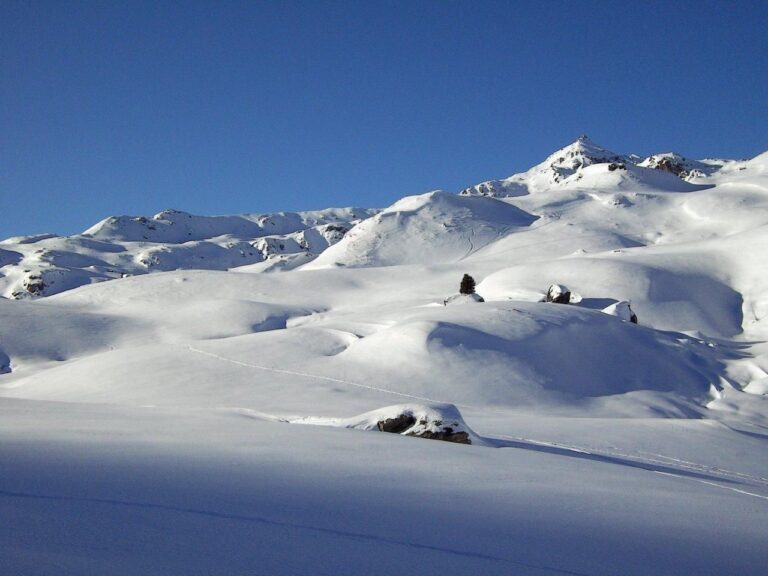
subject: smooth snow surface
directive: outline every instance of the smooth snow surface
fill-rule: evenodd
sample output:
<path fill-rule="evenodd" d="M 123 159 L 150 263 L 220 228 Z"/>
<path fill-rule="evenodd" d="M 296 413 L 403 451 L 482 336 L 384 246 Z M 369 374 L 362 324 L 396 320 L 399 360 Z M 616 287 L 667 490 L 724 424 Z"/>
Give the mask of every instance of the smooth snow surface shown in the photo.
<path fill-rule="evenodd" d="M 436 192 L 404 198 L 383 210 L 341 209 L 295 214 L 200 217 L 169 210 L 150 218 L 108 218 L 78 236 L 18 236 L 0 245 L 0 451 L 0 574 L 383 575 L 405 570 L 472 575 L 763 575 L 768 564 L 768 323 L 768 153 L 748 161 L 688 160 L 675 153 L 643 159 L 616 154 L 583 137 L 525 173 L 473 186 L 459 194 Z M 468 435 L 471 445 L 407 437 L 408 432 L 438 432 L 445 426 Z M 401 433 L 380 433 L 377 422 L 408 414 L 417 422 Z M 452 298 L 465 273 L 474 276 L 482 303 L 471 297 Z M 541 302 L 552 284 L 569 287 L 571 304 Z"/>

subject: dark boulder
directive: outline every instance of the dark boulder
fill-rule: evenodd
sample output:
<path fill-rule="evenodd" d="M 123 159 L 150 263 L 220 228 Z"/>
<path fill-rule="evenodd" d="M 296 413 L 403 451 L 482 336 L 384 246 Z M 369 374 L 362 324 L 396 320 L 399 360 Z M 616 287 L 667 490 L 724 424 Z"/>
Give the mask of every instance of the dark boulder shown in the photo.
<path fill-rule="evenodd" d="M 396 417 L 377 422 L 378 431 L 401 434 L 416 424 L 416 419 L 412 414 L 403 413 Z"/>
<path fill-rule="evenodd" d="M 472 444 L 469 428 L 465 424 L 458 411 L 454 406 L 446 405 L 437 408 L 426 408 L 421 407 L 409 408 L 403 407 L 401 412 L 392 417 L 377 421 L 376 426 L 379 431 L 400 434 L 406 436 L 444 441 L 453 443 L 466 444 Z"/>
<path fill-rule="evenodd" d="M 567 304 L 570 302 L 571 296 L 570 290 L 565 286 L 556 284 L 552 284 L 549 288 L 546 295 L 545 301 L 554 303 Z"/>
<path fill-rule="evenodd" d="M 438 421 L 429 423 L 425 418 L 419 421 L 419 426 L 410 431 L 405 433 L 406 436 L 412 436 L 422 438 L 431 439 L 463 444 L 471 444 L 468 432 L 462 431 L 454 431 L 453 427 L 449 426 L 444 426 L 442 422 Z"/>

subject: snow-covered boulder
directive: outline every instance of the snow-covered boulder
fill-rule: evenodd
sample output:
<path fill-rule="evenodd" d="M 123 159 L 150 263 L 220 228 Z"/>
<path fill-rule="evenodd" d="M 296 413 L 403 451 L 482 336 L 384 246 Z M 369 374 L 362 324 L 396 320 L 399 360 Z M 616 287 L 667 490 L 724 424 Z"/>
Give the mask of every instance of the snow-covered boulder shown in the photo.
<path fill-rule="evenodd" d="M 377 427 L 379 431 L 423 438 L 441 440 L 455 443 L 472 444 L 469 433 L 457 408 L 452 405 L 446 405 L 438 408 L 430 407 L 391 407 L 401 412 L 395 416 L 377 421 Z"/>
<path fill-rule="evenodd" d="M 571 291 L 566 286 L 558 284 L 553 284 L 548 288 L 545 300 L 547 302 L 565 304 L 570 303 L 571 295 Z"/>
<path fill-rule="evenodd" d="M 459 410 L 454 404 L 406 404 L 389 406 L 349 418 L 325 418 L 307 417 L 287 420 L 291 423 L 338 427 L 370 431 L 375 430 L 403 435 L 463 444 L 483 444 L 483 440 L 466 424 Z"/>
<path fill-rule="evenodd" d="M 466 304 L 481 303 L 486 301 L 480 295 L 476 293 L 470 294 L 456 294 L 451 296 L 444 300 L 443 304 L 447 306 L 448 305 L 461 305 Z"/>
<path fill-rule="evenodd" d="M 620 318 L 622 320 L 637 324 L 638 320 L 637 316 L 631 309 L 629 301 L 621 301 L 610 305 L 602 310 L 603 313 Z"/>

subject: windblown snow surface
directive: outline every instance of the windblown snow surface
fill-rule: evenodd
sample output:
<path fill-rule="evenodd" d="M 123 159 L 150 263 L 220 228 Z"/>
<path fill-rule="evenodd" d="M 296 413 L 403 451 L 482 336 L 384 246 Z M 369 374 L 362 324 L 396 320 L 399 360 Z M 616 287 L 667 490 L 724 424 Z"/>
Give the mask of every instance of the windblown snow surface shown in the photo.
<path fill-rule="evenodd" d="M 0 495 L 0 574 L 7 575 L 278 575 L 443 574 L 492 575 L 765 575 L 768 523 L 768 153 L 748 161 L 688 160 L 671 152 L 646 159 L 616 154 L 582 138 L 523 174 L 472 186 L 458 194 L 435 192 L 402 199 L 383 211 L 348 209 L 296 214 L 199 217 L 169 210 L 151 218 L 111 217 L 80 235 L 12 237 L 0 245 Z M 469 446 L 377 431 L 379 422 L 402 414 L 414 417 L 411 433 L 448 425 L 471 440 Z M 485 303 L 463 298 L 444 306 L 466 272 L 473 276 Z M 541 302 L 551 283 L 571 290 L 571 305 Z"/>

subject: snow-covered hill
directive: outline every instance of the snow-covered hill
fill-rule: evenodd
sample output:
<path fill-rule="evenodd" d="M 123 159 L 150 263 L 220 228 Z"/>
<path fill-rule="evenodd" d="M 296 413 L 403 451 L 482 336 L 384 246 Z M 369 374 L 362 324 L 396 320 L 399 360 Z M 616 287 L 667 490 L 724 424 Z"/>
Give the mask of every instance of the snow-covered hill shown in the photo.
<path fill-rule="evenodd" d="M 202 217 L 169 210 L 150 218 L 108 218 L 76 237 L 41 235 L 5 240 L 0 248 L 0 463 L 0 570 L 12 574 L 386 574 L 407 566 L 433 574 L 763 574 L 768 557 L 763 540 L 768 527 L 768 306 L 768 153 L 746 161 L 684 160 L 680 155 L 658 154 L 646 159 L 611 152 L 582 137 L 523 174 L 474 186 L 458 194 L 435 192 L 400 199 L 384 210 L 342 209 L 291 214 Z M 466 273 L 473 276 L 484 302 L 464 296 L 462 305 L 444 305 Z M 571 291 L 569 305 L 542 302 L 551 283 Z"/>
<path fill-rule="evenodd" d="M 487 198 L 468 198 L 438 191 L 418 196 L 404 198 L 375 216 L 359 224 L 343 239 L 306 268 L 333 266 L 378 266 L 410 264 L 447 263 L 459 261 L 498 239 L 530 225 L 537 218 L 514 206 Z"/>
<path fill-rule="evenodd" d="M 233 267 L 258 263 L 263 270 L 282 269 L 308 262 L 329 246 L 339 241 L 354 224 L 375 214 L 376 210 L 346 208 L 299 213 L 253 214 L 230 216 L 196 216 L 176 210 L 165 210 L 151 217 L 109 217 L 78 235 L 63 237 L 48 234 L 8 239 L 0 243 L 0 291 L 3 297 L 16 299 L 51 295 L 86 284 L 149 272 L 182 269 L 226 270 Z"/>

